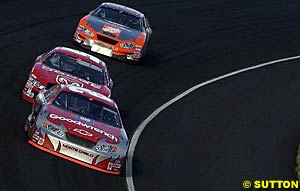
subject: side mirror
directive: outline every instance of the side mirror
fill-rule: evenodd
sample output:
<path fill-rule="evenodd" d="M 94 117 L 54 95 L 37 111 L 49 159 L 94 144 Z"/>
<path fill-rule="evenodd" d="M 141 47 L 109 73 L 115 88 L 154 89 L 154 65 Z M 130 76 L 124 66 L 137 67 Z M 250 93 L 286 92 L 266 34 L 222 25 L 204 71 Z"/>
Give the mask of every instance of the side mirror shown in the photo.
<path fill-rule="evenodd" d="M 113 81 L 110 77 L 108 84 L 108 86 L 111 90 L 113 87 Z"/>
<path fill-rule="evenodd" d="M 44 52 L 43 54 L 42 54 L 38 56 L 37 57 L 35 60 L 35 62 L 41 61 L 45 54 Z"/>
<path fill-rule="evenodd" d="M 90 15 L 94 14 L 95 10 L 93 10 L 88 13 Z"/>
<path fill-rule="evenodd" d="M 152 30 L 149 26 L 147 29 L 147 31 L 150 33 L 148 34 L 152 34 Z"/>

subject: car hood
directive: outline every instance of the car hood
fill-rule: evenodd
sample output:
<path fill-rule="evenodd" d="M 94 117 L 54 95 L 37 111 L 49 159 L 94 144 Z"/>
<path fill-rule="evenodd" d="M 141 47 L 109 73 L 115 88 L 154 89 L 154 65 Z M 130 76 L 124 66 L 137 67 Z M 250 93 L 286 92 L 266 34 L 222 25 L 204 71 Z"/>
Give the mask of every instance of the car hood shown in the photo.
<path fill-rule="evenodd" d="M 106 96 L 110 97 L 111 92 L 109 88 L 104 85 L 97 84 L 75 76 L 55 69 L 50 68 L 46 66 L 41 63 L 37 63 L 34 68 L 34 69 L 33 73 L 42 84 L 43 85 L 47 87 L 48 83 L 55 84 L 70 84 L 89 89 L 100 93 Z"/>
<path fill-rule="evenodd" d="M 93 142 L 97 142 L 100 140 L 104 140 L 108 143 L 113 144 L 118 144 L 121 142 L 126 141 L 127 137 L 124 128 L 117 128 L 94 120 L 75 113 L 64 110 L 56 107 L 52 105 L 49 105 L 42 114 L 46 118 L 45 120 L 55 125 L 63 127 L 67 133 L 72 134 L 85 139 L 89 140 Z"/>
<path fill-rule="evenodd" d="M 105 34 L 114 38 L 121 40 L 128 40 L 135 41 L 139 36 L 141 32 L 134 29 L 128 28 L 124 26 L 120 25 L 107 21 L 101 19 L 97 17 L 90 15 L 88 18 L 87 25 L 88 25 L 94 29 L 95 31 L 100 33 Z"/>

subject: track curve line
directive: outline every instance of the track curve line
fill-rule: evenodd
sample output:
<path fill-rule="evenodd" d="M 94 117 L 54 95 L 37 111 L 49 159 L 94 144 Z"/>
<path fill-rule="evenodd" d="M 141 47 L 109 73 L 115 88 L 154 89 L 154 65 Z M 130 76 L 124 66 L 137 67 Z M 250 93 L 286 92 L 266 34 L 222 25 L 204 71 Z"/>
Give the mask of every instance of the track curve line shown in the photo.
<path fill-rule="evenodd" d="M 272 61 L 260 64 L 242 69 L 220 76 L 204 82 L 196 85 L 190 88 L 172 99 L 162 105 L 158 108 L 150 115 L 138 126 L 131 139 L 127 157 L 128 157 L 126 163 L 126 177 L 127 187 L 129 191 L 135 191 L 132 169 L 133 163 L 133 159 L 135 148 L 139 139 L 139 138 L 143 131 L 150 122 L 161 112 L 174 103 L 196 90 L 204 86 L 211 84 L 215 82 L 235 75 L 245 72 L 271 65 L 280 63 L 286 61 L 292 60 L 300 58 L 300 55 L 296 55 L 298 56 L 289 57 Z"/>

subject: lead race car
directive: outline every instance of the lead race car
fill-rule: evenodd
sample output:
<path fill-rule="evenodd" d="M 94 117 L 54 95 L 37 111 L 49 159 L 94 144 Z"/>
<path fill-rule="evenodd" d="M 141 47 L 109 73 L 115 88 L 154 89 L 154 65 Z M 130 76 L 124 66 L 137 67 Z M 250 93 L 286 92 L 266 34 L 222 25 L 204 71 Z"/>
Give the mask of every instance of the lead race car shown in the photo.
<path fill-rule="evenodd" d="M 96 91 L 106 96 L 111 97 L 111 89 L 113 85 L 112 79 L 110 78 L 108 70 L 105 63 L 101 60 L 89 54 L 76 50 L 70 48 L 62 47 L 56 47 L 50 51 L 41 55 L 36 58 L 35 63 L 30 73 L 22 93 L 22 98 L 32 103 L 34 102 L 34 98 L 40 90 L 49 88 L 55 84 L 70 84 L 75 85 L 81 87 L 85 87 L 92 90 Z"/>
<path fill-rule="evenodd" d="M 136 10 L 122 5 L 111 3 L 103 3 L 80 20 L 74 35 L 74 40 L 82 46 L 100 54 L 126 61 L 133 62 L 137 62 L 141 57 L 145 55 L 152 31 L 148 21 L 144 14 Z"/>
<path fill-rule="evenodd" d="M 28 134 L 30 144 L 42 150 L 71 161 L 93 169 L 111 174 L 120 174 L 122 165 L 124 164 L 128 146 L 128 139 L 120 117 L 117 105 L 113 100 L 98 93 L 88 89 L 70 85 L 61 85 L 54 86 L 48 90 L 43 90 L 37 95 L 36 100 L 32 107 L 32 111 L 25 123 L 25 130 Z"/>

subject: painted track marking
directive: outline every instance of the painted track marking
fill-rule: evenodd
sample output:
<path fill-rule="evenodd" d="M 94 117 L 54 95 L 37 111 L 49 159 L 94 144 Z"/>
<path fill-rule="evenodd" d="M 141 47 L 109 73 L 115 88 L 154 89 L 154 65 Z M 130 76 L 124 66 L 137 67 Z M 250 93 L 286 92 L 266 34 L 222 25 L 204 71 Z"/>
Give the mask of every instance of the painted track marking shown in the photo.
<path fill-rule="evenodd" d="M 264 63 L 250 67 L 242 69 L 223 75 L 204 82 L 196 85 L 185 91 L 179 95 L 172 99 L 162 105 L 157 109 L 142 122 L 137 128 L 132 138 L 131 139 L 128 151 L 126 163 L 126 178 L 127 186 L 129 191 L 135 191 L 135 187 L 134 186 L 132 169 L 133 159 L 135 148 L 139 138 L 141 134 L 145 128 L 158 114 L 177 101 L 196 90 L 202 87 L 220 80 L 239 74 L 245 72 L 264 67 L 269 65 L 276 64 L 282 62 L 296 59 L 300 58 L 300 55 L 297 56 L 289 57 L 272 61 Z"/>

